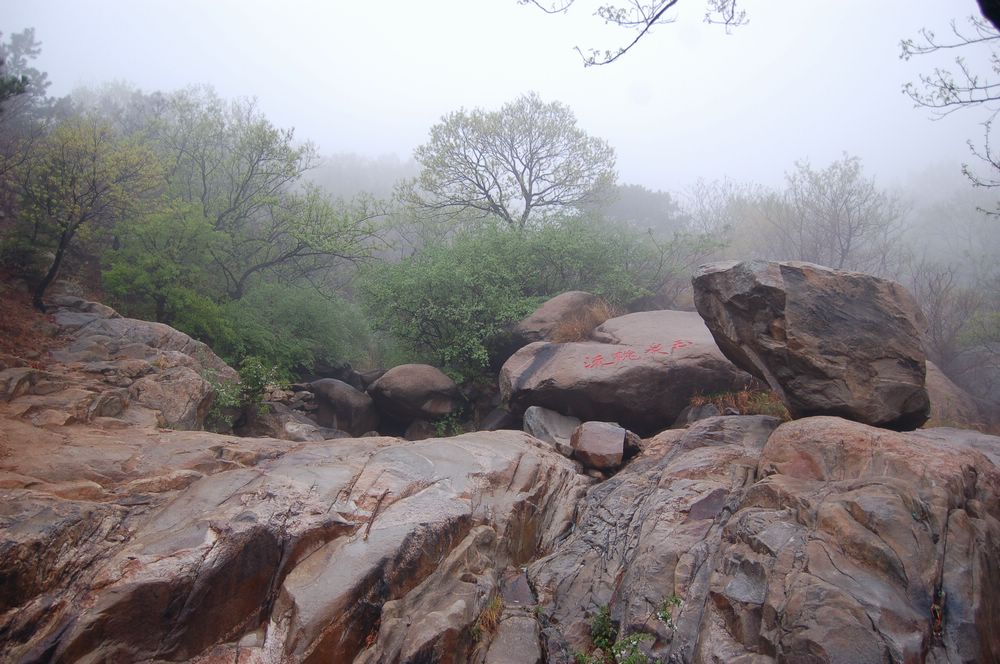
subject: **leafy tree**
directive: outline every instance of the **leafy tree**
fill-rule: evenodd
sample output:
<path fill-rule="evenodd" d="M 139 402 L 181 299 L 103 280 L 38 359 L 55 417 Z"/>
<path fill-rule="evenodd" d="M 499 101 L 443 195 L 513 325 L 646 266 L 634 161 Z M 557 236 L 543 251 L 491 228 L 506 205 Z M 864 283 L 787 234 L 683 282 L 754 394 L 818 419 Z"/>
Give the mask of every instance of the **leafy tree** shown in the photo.
<path fill-rule="evenodd" d="M 209 90 L 191 90 L 171 96 L 161 119 L 154 127 L 157 142 L 170 166 L 168 173 L 171 194 L 197 207 L 219 237 L 208 252 L 213 268 L 225 284 L 226 295 L 232 299 L 242 298 L 255 278 L 268 274 L 290 280 L 315 277 L 342 260 L 360 260 L 367 256 L 376 233 L 372 221 L 381 214 L 374 202 L 365 198 L 350 206 L 330 200 L 315 187 L 298 187 L 299 181 L 315 160 L 315 148 L 310 144 L 295 144 L 293 131 L 275 128 L 258 110 L 254 102 L 246 100 L 225 103 Z"/>
<path fill-rule="evenodd" d="M 47 75 L 30 66 L 30 61 L 38 57 L 40 53 L 40 44 L 36 41 L 33 28 L 28 28 L 21 32 L 12 34 L 9 43 L 0 42 L 0 114 L 9 113 L 11 104 L 26 105 L 36 104 L 45 99 L 45 91 L 48 86 Z"/>
<path fill-rule="evenodd" d="M 79 233 L 96 231 L 101 226 L 107 227 L 119 220 L 139 216 L 151 208 L 153 195 L 163 186 L 162 171 L 156 157 L 147 146 L 138 141 L 119 138 L 104 122 L 92 116 L 78 116 L 62 122 L 38 145 L 33 155 L 20 166 L 17 179 L 21 201 L 20 220 L 22 227 L 20 237 L 35 247 L 51 247 L 54 253 L 49 266 L 33 291 L 33 304 L 44 311 L 43 295 L 58 273 L 67 251 Z"/>
<path fill-rule="evenodd" d="M 10 35 L 9 42 L 0 41 L 0 194 L 4 195 L 0 202 L 0 207 L 9 210 L 13 209 L 17 198 L 11 194 L 13 188 L 11 177 L 15 169 L 21 167 L 34 151 L 34 146 L 44 134 L 45 124 L 52 107 L 46 96 L 48 83 L 46 74 L 31 66 L 31 61 L 40 55 L 40 45 L 36 42 L 33 29 L 27 29 L 22 32 Z"/>
<path fill-rule="evenodd" d="M 253 288 L 240 300 L 227 303 L 222 308 L 224 319 L 232 326 L 233 334 L 218 345 L 226 357 L 237 358 L 259 356 L 268 366 L 275 366 L 283 378 L 301 378 L 350 362 L 365 360 L 371 343 L 371 333 L 366 319 L 356 306 L 340 298 L 323 295 L 306 284 L 291 285 L 276 283 L 265 283 Z"/>
<path fill-rule="evenodd" d="M 421 174 L 403 193 L 404 198 L 426 212 L 493 217 L 513 228 L 524 229 L 530 223 L 600 199 L 615 179 L 613 150 L 605 141 L 589 136 L 576 126 L 576 118 L 568 107 L 558 102 L 545 103 L 533 92 L 503 106 L 499 111 L 461 110 L 446 115 L 440 123 L 431 128 L 430 140 L 415 150 L 414 157 L 422 168 Z"/>
<path fill-rule="evenodd" d="M 639 184 L 616 185 L 609 193 L 608 199 L 600 201 L 587 211 L 604 218 L 611 222 L 623 224 L 642 231 L 651 231 L 658 234 L 685 231 L 690 221 L 675 198 L 668 192 L 651 190 Z"/>
<path fill-rule="evenodd" d="M 210 251 L 219 241 L 219 233 L 214 231 L 195 206 L 174 201 L 155 213 L 119 228 L 114 242 L 117 248 L 104 252 L 105 268 L 102 275 L 103 287 L 114 299 L 119 309 L 128 315 L 176 326 L 193 309 L 201 312 L 200 319 L 213 318 L 205 312 L 215 307 L 213 280 L 208 268 L 211 262 Z M 203 326 L 189 324 L 184 331 L 194 336 L 218 338 L 222 335 L 220 329 L 204 330 L 196 334 L 191 328 Z"/>
<path fill-rule="evenodd" d="M 896 198 L 878 187 L 874 179 L 865 177 L 860 159 L 846 155 L 822 169 L 815 169 L 807 162 L 798 162 L 793 170 L 786 174 L 786 186 L 780 190 L 726 183 L 698 186 L 695 193 L 698 199 L 690 211 L 696 228 L 722 237 L 727 247 L 724 257 L 744 259 L 750 257 L 778 260 L 801 260 L 837 268 L 889 275 L 894 274 L 900 255 L 898 251 L 903 218 L 903 206 Z"/>

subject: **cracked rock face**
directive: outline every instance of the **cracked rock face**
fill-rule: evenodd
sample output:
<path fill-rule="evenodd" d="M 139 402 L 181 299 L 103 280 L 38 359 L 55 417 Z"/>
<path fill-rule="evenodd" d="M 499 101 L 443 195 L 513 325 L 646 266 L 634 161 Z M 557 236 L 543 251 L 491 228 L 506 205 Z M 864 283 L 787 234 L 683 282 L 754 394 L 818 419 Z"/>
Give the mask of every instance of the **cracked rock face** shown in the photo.
<path fill-rule="evenodd" d="M 913 662 L 996 661 L 1000 654 L 1000 606 L 995 589 L 1000 577 L 999 471 L 990 458 L 1000 453 L 1000 438 L 955 430 L 895 433 L 832 417 L 809 418 L 781 425 L 763 417 L 724 417 L 697 422 L 687 432 L 671 431 L 657 436 L 627 468 L 590 491 L 573 534 L 556 551 L 529 566 L 529 575 L 551 620 L 543 633 L 550 662 L 572 662 L 572 652 L 589 648 L 589 620 L 605 605 L 622 631 L 650 634 L 643 646 L 648 654 L 672 662 Z"/>
<path fill-rule="evenodd" d="M 810 417 L 783 424 L 763 416 L 710 417 L 642 442 L 639 453 L 608 480 L 596 483 L 550 445 L 519 431 L 484 432 L 412 442 L 386 437 L 294 441 L 159 429 L 161 414 L 131 403 L 127 385 L 171 371 L 141 359 L 153 346 L 132 344 L 115 352 L 136 357 L 55 363 L 44 371 L 7 360 L 0 380 L 0 662 L 47 662 L 457 664 L 572 663 L 576 652 L 592 653 L 591 621 L 606 608 L 619 635 L 642 634 L 641 648 L 651 661 L 705 663 L 1000 662 L 1000 438 L 946 427 L 899 434 L 837 417 Z M 76 321 L 107 312 L 97 306 L 78 308 Z"/>
<path fill-rule="evenodd" d="M 568 528 L 576 500 L 587 483 L 566 458 L 521 432 L 494 432 L 409 443 L 389 438 L 346 439 L 296 444 L 270 439 L 242 439 L 205 433 L 126 430 L 110 436 L 77 427 L 41 431 L 17 420 L 3 420 L 2 509 L 0 659 L 11 661 L 187 661 L 202 655 L 247 661 L 350 662 L 375 645 L 388 655 L 367 661 L 400 661 L 418 635 L 429 653 L 473 646 L 470 628 L 488 602 L 502 568 L 526 562 Z M 392 617 L 413 612 L 440 617 L 404 630 Z"/>
<path fill-rule="evenodd" d="M 736 365 L 770 384 L 794 417 L 833 415 L 888 428 L 910 431 L 927 421 L 930 405 L 925 384 L 924 319 L 918 305 L 903 287 L 894 282 L 859 273 L 837 271 L 809 263 L 749 261 L 715 263 L 702 266 L 694 278 L 695 304 L 723 353 Z"/>

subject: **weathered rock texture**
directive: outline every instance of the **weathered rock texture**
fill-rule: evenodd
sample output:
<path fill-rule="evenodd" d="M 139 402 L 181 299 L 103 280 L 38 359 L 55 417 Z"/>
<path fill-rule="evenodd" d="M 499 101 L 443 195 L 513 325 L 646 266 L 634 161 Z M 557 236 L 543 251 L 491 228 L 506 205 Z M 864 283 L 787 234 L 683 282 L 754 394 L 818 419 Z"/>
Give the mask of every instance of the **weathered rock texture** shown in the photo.
<path fill-rule="evenodd" d="M 590 618 L 606 605 L 620 630 L 651 635 L 643 646 L 649 654 L 671 662 L 996 662 L 1000 654 L 1000 604 L 994 589 L 1000 578 L 1000 511 L 999 438 L 949 429 L 899 434 L 832 417 L 808 418 L 780 425 L 765 417 L 722 417 L 696 423 L 686 432 L 668 431 L 655 438 L 629 467 L 590 490 L 575 531 L 554 553 L 530 565 L 529 574 L 551 621 L 544 633 L 549 662 L 571 662 L 574 650 L 588 650 Z"/>
<path fill-rule="evenodd" d="M 539 406 L 583 420 L 614 421 L 645 436 L 668 427 L 696 394 L 742 389 L 751 378 L 723 356 L 705 325 L 694 312 L 661 311 L 631 314 L 604 322 L 593 334 L 602 341 L 557 344 L 541 342 L 530 344 L 517 352 L 504 365 L 500 374 L 501 395 L 513 411 L 520 412 L 531 406 Z"/>
<path fill-rule="evenodd" d="M 591 421 L 582 424 L 575 429 L 571 437 L 571 445 L 574 457 L 582 463 L 585 467 L 603 471 L 610 471 L 617 470 L 623 463 L 626 451 L 626 430 L 612 423 Z"/>
<path fill-rule="evenodd" d="M 977 403 L 976 399 L 949 379 L 938 367 L 928 360 L 926 366 L 926 386 L 930 402 L 930 418 L 929 423 L 935 426 L 946 426 L 972 428 L 980 428 L 986 426 L 987 422 Z"/>
<path fill-rule="evenodd" d="M 107 306 L 61 294 L 52 298 L 53 318 L 61 332 L 68 337 L 68 345 L 53 352 L 46 371 L 22 366 L 0 370 L 0 397 L 11 402 L 11 413 L 40 426 L 90 422 L 112 418 L 122 427 L 132 422 L 190 430 L 202 429 L 214 397 L 214 389 L 206 377 L 218 380 L 238 380 L 238 374 L 203 344 L 166 325 L 121 317 Z"/>
<path fill-rule="evenodd" d="M 14 360 L 2 370 L 0 412 L 0 662 L 189 662 L 380 664 L 570 664 L 576 651 L 591 652 L 590 620 L 606 606 L 620 634 L 644 633 L 643 650 L 663 662 L 715 663 L 1000 662 L 1000 438 L 952 428 L 899 433 L 833 417 L 810 417 L 783 424 L 766 417 L 715 417 L 657 435 L 611 479 L 595 483 L 549 445 L 518 431 L 485 432 L 413 442 L 385 437 L 300 442 L 159 429 L 150 409 L 128 404 L 132 365 L 118 364 L 107 375 L 57 363 L 37 370 Z"/>
<path fill-rule="evenodd" d="M 458 661 L 476 645 L 471 630 L 508 564 L 519 565 L 550 549 L 569 524 L 586 481 L 565 458 L 521 432 L 493 432 L 412 443 L 383 437 L 297 444 L 267 439 L 238 439 L 206 433 L 125 429 L 113 436 L 80 427 L 47 431 L 16 420 L 2 421 L 0 579 L 0 661 L 185 661 L 208 655 L 212 661 L 298 662 L 411 661 L 417 652 L 428 661 Z"/>
<path fill-rule="evenodd" d="M 765 381 L 780 395 L 792 416 L 835 415 L 873 425 L 903 430 L 914 429 L 928 420 L 929 402 L 925 384 L 925 355 L 922 336 L 923 317 L 916 302 L 900 284 L 864 274 L 837 271 L 807 263 L 750 261 L 718 263 L 702 266 L 694 279 L 695 303 L 721 349 L 735 364 Z"/>
<path fill-rule="evenodd" d="M 577 418 L 562 415 L 554 411 L 537 406 L 530 406 L 525 411 L 523 417 L 523 427 L 525 432 L 542 441 L 550 443 L 565 456 L 572 456 L 571 439 L 574 431 L 580 426 L 581 421 Z"/>

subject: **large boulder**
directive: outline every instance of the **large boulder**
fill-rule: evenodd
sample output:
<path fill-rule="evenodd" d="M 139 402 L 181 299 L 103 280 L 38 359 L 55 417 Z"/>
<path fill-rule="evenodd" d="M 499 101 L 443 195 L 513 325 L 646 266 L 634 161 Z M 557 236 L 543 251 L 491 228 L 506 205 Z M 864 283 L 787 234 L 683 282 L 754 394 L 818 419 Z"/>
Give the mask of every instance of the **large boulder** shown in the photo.
<path fill-rule="evenodd" d="M 349 384 L 333 378 L 325 378 L 309 383 L 309 389 L 315 396 L 316 409 L 313 415 L 320 426 L 346 431 L 356 437 L 378 428 L 378 417 L 372 398 Z"/>
<path fill-rule="evenodd" d="M 423 364 L 404 364 L 390 369 L 369 387 L 369 392 L 379 413 L 401 422 L 407 423 L 419 419 L 431 421 L 450 415 L 460 407 L 462 400 L 459 389 L 455 382 L 437 368 Z"/>
<path fill-rule="evenodd" d="M 574 457 L 582 463 L 584 467 L 602 471 L 613 471 L 618 469 L 624 461 L 626 450 L 627 431 L 614 423 L 591 421 L 582 424 L 575 429 L 571 436 L 571 445 Z"/>
<path fill-rule="evenodd" d="M 209 371 L 221 380 L 237 380 L 239 375 L 205 344 L 165 324 L 122 317 L 107 306 L 68 296 L 60 296 L 55 302 L 54 320 L 59 327 L 70 335 L 71 341 L 68 347 L 52 354 L 59 360 L 68 362 L 106 360 L 110 357 L 147 360 L 163 368 L 185 365 L 197 371 Z"/>
<path fill-rule="evenodd" d="M 991 342 L 964 349 L 949 365 L 948 372 L 955 383 L 968 393 L 974 396 L 981 412 L 992 426 L 1000 426 L 1000 342 Z"/>
<path fill-rule="evenodd" d="M 722 355 L 704 324 L 695 313 L 665 311 L 631 314 L 607 321 L 595 331 L 595 336 L 608 342 L 532 343 L 515 353 L 503 366 L 499 378 L 502 397 L 512 410 L 520 412 L 531 406 L 539 406 L 583 420 L 614 421 L 642 435 L 650 434 L 670 426 L 695 394 L 729 391 L 744 388 L 751 378 Z"/>
<path fill-rule="evenodd" d="M 924 319 L 916 302 L 900 284 L 865 274 L 839 271 L 807 263 L 750 261 L 716 263 L 702 266 L 693 280 L 696 306 L 722 351 L 733 363 L 765 381 L 779 394 L 793 417 L 835 415 L 877 426 L 902 430 L 917 428 L 928 419 L 929 401 L 925 384 Z"/>

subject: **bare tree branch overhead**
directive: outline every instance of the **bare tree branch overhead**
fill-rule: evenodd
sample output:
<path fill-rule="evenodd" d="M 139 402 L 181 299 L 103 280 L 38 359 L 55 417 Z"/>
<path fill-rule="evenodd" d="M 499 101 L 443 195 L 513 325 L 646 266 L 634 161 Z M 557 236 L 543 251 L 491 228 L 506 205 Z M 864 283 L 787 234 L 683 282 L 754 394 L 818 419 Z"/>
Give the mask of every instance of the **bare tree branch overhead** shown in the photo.
<path fill-rule="evenodd" d="M 613 49 L 577 48 L 586 66 L 605 65 L 614 62 L 631 49 L 658 24 L 672 23 L 676 19 L 669 13 L 681 0 L 628 0 L 628 2 L 604 4 L 595 7 L 594 15 L 601 19 L 607 24 L 615 25 L 638 33 L 626 44 Z M 746 13 L 740 8 L 739 0 L 708 0 L 705 22 L 732 27 L 741 25 L 747 22 Z M 519 4 L 530 4 L 549 14 L 566 13 L 579 0 L 519 0 Z"/>

